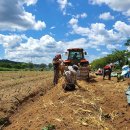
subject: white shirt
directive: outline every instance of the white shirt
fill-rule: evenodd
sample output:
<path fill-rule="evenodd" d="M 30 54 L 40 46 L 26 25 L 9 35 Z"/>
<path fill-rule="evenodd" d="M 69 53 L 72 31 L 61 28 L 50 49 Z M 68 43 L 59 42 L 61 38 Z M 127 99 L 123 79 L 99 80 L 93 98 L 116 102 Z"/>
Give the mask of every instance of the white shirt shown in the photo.
<path fill-rule="evenodd" d="M 67 82 L 67 83 L 71 83 L 75 84 L 77 79 L 77 73 L 74 73 L 69 70 L 67 71 L 65 71 L 64 75 Z"/>

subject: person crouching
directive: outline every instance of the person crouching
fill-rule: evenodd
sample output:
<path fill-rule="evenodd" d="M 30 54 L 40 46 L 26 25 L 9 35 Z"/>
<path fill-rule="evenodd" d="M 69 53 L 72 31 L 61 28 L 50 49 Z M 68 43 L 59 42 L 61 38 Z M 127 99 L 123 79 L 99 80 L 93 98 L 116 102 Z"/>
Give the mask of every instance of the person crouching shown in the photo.
<path fill-rule="evenodd" d="M 68 70 L 64 72 L 64 78 L 65 76 L 64 83 L 63 82 L 62 87 L 64 90 L 65 91 L 71 91 L 75 90 L 76 84 L 80 89 L 80 87 L 77 82 L 78 67 L 77 65 L 72 65 L 74 66 L 68 66 Z"/>

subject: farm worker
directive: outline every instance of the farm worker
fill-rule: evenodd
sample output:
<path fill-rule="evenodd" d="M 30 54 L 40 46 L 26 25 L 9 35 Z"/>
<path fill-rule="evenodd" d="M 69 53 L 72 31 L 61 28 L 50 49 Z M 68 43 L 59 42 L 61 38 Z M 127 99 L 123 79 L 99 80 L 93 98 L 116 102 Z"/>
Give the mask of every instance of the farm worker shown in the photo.
<path fill-rule="evenodd" d="M 122 67 L 122 71 L 121 76 L 127 77 L 130 78 L 130 70 L 129 65 L 125 65 Z"/>
<path fill-rule="evenodd" d="M 57 54 L 53 59 L 53 63 L 54 73 L 53 83 L 55 86 L 58 82 L 59 76 L 59 66 L 61 62 L 61 54 Z"/>
<path fill-rule="evenodd" d="M 77 60 L 78 58 L 77 57 L 77 53 L 75 53 L 73 57 L 73 60 Z"/>
<path fill-rule="evenodd" d="M 65 71 L 64 76 L 65 77 L 64 82 L 62 85 L 63 89 L 65 90 L 63 91 L 71 91 L 75 90 L 75 85 L 77 85 L 80 89 L 80 87 L 77 82 L 77 75 L 79 71 L 78 70 L 78 66 L 76 65 L 72 65 L 74 66 L 68 66 L 68 69 L 69 70 Z"/>
<path fill-rule="evenodd" d="M 114 65 L 111 63 L 107 65 L 103 68 L 103 80 L 107 74 L 108 75 L 108 79 L 111 80 L 111 76 L 112 68 Z"/>

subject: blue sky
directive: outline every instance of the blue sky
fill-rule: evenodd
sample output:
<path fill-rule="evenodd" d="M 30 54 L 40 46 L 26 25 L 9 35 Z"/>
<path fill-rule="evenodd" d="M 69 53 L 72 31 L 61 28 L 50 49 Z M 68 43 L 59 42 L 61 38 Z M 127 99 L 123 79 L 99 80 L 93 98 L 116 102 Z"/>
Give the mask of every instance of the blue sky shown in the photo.
<path fill-rule="evenodd" d="M 15 61 L 20 61 L 38 63 L 51 63 L 52 59 L 57 53 L 61 53 L 65 60 L 64 52 L 69 48 L 77 47 L 86 49 L 84 50 L 88 52 L 88 54 L 86 57 L 90 62 L 95 59 L 99 58 L 111 53 L 112 51 L 116 49 L 120 50 L 127 49 L 130 51 L 130 47 L 127 48 L 123 45 L 130 36 L 130 0 L 126 0 L 122 1 L 118 0 L 12 0 L 1 0 L 0 3 L 0 59 L 7 59 Z"/>

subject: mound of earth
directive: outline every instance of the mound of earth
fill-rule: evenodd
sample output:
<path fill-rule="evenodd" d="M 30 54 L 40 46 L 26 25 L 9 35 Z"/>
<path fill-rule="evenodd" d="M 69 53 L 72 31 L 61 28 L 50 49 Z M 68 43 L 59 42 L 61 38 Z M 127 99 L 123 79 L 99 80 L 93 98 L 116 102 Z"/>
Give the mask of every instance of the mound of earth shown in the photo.
<path fill-rule="evenodd" d="M 46 126 L 51 125 L 55 126 L 56 130 L 98 130 L 96 129 L 105 130 L 115 130 L 119 129 L 122 130 L 126 129 L 130 129 L 130 108 L 127 103 L 125 91 L 128 87 L 128 82 L 130 82 L 130 79 L 126 79 L 122 82 L 117 82 L 117 79 L 113 76 L 111 81 L 107 80 L 102 80 L 102 76 L 92 77 L 89 82 L 83 81 L 78 81 L 82 89 L 77 88 L 75 91 L 69 92 L 64 92 L 61 86 L 62 86 L 63 78 L 61 78 L 58 85 L 49 90 L 46 94 L 27 102 L 20 107 L 15 114 L 10 117 L 11 124 L 3 129 L 6 130 L 42 130 Z"/>

